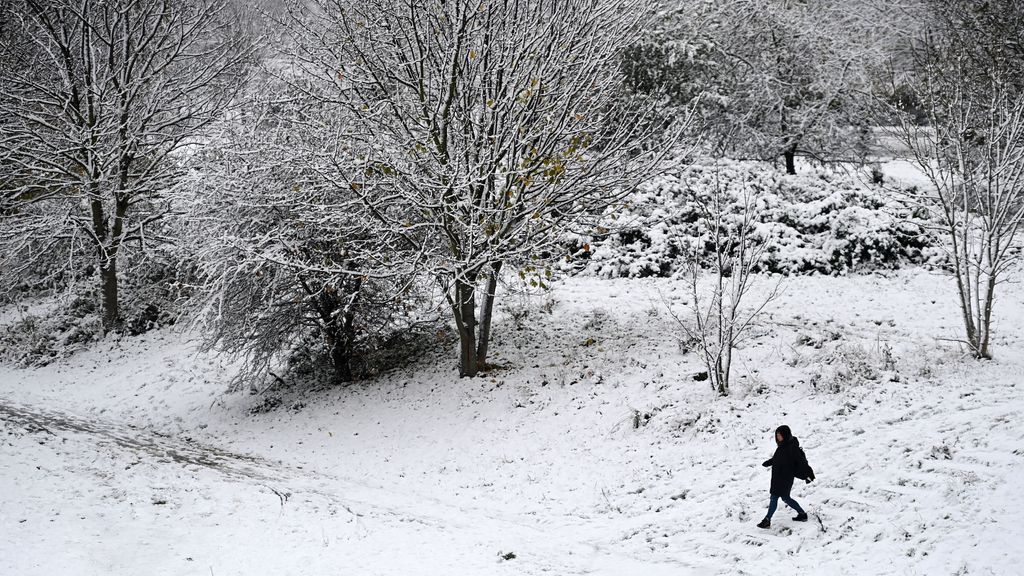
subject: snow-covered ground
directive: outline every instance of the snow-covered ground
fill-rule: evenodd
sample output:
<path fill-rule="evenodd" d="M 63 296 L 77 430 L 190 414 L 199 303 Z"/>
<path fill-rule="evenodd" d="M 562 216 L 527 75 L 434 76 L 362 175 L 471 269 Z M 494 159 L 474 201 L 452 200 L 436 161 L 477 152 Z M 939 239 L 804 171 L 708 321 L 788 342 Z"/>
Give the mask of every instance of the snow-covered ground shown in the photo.
<path fill-rule="evenodd" d="M 223 393 L 229 367 L 196 352 L 186 336 L 167 330 L 120 341 L 109 339 L 49 367 L 27 370 L 0 365 L 0 535 L 0 574 L 27 575 L 611 574 L 1017 574 L 1024 563 L 1024 427 L 1024 304 L 1024 286 L 1001 286 L 994 361 L 965 359 L 954 340 L 960 331 L 949 278 L 917 269 L 887 275 L 790 278 L 760 332 L 740 353 L 732 396 L 718 399 L 695 375 L 703 370 L 696 356 L 680 351 L 680 332 L 665 305 L 685 306 L 685 284 L 669 279 L 565 279 L 518 324 L 507 312 L 499 320 L 492 354 L 499 368 L 478 379 L 459 380 L 451 352 L 439 350 L 413 365 L 344 388 L 271 390 L 259 395 Z M 794 496 L 813 516 L 807 524 L 792 523 L 789 509 L 780 509 L 769 532 L 754 527 L 765 511 L 770 473 L 759 464 L 773 452 L 772 430 L 786 422 L 799 438 L 819 479 L 795 487 Z M 282 400 L 273 411 L 249 413 L 269 395 Z"/>

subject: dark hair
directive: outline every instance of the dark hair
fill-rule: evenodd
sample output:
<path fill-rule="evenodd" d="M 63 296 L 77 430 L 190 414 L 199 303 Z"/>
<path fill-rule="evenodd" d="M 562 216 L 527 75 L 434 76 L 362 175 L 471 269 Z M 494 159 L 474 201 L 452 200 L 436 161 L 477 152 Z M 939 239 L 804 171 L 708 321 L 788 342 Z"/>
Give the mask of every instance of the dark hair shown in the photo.
<path fill-rule="evenodd" d="M 790 429 L 787 425 L 780 425 L 776 430 L 776 434 L 781 434 L 783 441 L 789 440 L 792 436 L 792 433 Z"/>

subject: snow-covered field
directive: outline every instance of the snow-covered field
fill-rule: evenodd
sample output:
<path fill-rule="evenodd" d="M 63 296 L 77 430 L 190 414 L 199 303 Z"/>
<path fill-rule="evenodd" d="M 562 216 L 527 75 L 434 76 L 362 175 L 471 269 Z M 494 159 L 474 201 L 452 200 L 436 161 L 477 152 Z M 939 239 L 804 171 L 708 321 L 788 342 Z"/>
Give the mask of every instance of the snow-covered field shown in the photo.
<path fill-rule="evenodd" d="M 732 396 L 718 399 L 695 375 L 703 370 L 695 354 L 684 354 L 666 301 L 682 309 L 687 289 L 677 280 L 572 278 L 556 284 L 547 301 L 532 303 L 520 325 L 506 312 L 499 318 L 493 350 L 498 369 L 474 380 L 459 380 L 451 352 L 439 350 L 413 365 L 344 388 L 271 390 L 259 395 L 223 393 L 229 368 L 195 350 L 187 337 L 168 329 L 137 338 L 104 341 L 66 360 L 34 370 L 0 367 L 0 575 L 145 575 L 779 574 L 1018 574 L 1024 564 L 1024 385 L 1024 286 L 1007 284 L 999 298 L 995 361 L 979 362 L 964 357 L 954 341 L 960 328 L 949 278 L 915 269 L 886 275 L 790 278 L 757 337 L 741 351 Z M 768 532 L 754 528 L 765 512 L 770 473 L 759 464 L 773 452 L 772 429 L 785 422 L 799 438 L 819 479 L 795 487 L 794 496 L 813 516 L 807 524 L 794 523 L 782 507 Z M 282 403 L 268 412 L 249 412 L 272 395 Z"/>

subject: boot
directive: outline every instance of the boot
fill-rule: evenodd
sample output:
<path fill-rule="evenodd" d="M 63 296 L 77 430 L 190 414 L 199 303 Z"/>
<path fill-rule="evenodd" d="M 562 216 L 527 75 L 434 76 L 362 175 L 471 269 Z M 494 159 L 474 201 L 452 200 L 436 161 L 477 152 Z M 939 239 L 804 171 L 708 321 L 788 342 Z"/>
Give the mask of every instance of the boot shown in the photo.
<path fill-rule="evenodd" d="M 793 517 L 793 521 L 804 522 L 808 521 L 808 515 L 805 513 L 800 513 L 797 516 Z"/>
<path fill-rule="evenodd" d="M 771 521 L 766 518 L 761 521 L 757 526 L 759 528 L 765 529 L 770 528 L 771 524 L 770 522 Z"/>

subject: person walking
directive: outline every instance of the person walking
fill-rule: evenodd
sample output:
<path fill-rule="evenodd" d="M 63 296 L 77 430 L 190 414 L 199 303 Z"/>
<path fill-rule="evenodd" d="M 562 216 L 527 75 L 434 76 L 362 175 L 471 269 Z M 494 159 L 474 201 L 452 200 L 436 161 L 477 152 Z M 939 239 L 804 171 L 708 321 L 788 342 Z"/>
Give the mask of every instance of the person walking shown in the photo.
<path fill-rule="evenodd" d="M 797 513 L 793 520 L 803 522 L 808 520 L 807 514 L 790 495 L 795 478 L 799 478 L 809 483 L 815 479 L 813 471 L 807 462 L 804 452 L 800 447 L 798 439 L 792 435 L 790 428 L 783 424 L 775 430 L 775 439 L 777 447 L 773 457 L 765 461 L 762 465 L 772 469 L 770 492 L 770 501 L 766 517 L 756 526 L 766 529 L 771 526 L 771 519 L 777 508 L 779 498 Z"/>

